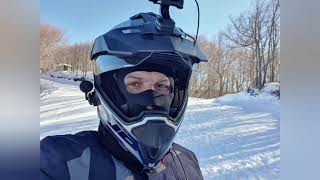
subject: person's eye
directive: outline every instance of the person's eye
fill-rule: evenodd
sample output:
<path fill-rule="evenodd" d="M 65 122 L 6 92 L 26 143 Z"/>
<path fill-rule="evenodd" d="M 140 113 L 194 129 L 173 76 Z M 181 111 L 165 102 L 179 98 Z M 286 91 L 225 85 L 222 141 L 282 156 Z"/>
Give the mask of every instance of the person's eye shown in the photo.
<path fill-rule="evenodd" d="M 132 88 L 136 88 L 140 86 L 140 83 L 138 82 L 130 82 L 132 83 L 128 83 L 127 86 Z"/>
<path fill-rule="evenodd" d="M 165 84 L 158 84 L 159 91 L 160 90 L 166 90 L 164 91 L 170 90 L 170 86 Z"/>

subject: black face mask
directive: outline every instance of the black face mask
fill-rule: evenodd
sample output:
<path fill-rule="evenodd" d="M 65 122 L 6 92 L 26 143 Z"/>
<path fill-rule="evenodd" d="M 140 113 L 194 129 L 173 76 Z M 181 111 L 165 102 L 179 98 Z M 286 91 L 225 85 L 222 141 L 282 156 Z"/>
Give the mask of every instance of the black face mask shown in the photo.
<path fill-rule="evenodd" d="M 159 94 L 159 93 L 153 90 L 149 90 L 136 94 L 132 94 L 121 88 L 121 90 L 123 94 L 127 101 L 126 103 L 121 106 L 121 108 L 126 115 L 130 117 L 138 116 L 141 112 L 145 111 L 149 112 L 165 114 L 169 114 L 170 106 L 173 99 L 173 93 L 172 93 L 168 95 Z"/>
<path fill-rule="evenodd" d="M 161 94 L 153 90 L 147 90 L 140 93 L 134 94 L 128 92 L 125 86 L 124 81 L 125 76 L 130 72 L 133 72 L 133 70 L 131 71 L 119 71 L 114 78 L 115 78 L 122 95 L 125 99 L 125 103 L 120 106 L 120 107 L 124 114 L 128 116 L 129 117 L 134 117 L 139 115 L 140 113 L 145 112 L 156 113 L 168 115 L 170 110 L 170 106 L 173 99 L 173 92 L 169 93 L 171 94 L 165 95 Z"/>

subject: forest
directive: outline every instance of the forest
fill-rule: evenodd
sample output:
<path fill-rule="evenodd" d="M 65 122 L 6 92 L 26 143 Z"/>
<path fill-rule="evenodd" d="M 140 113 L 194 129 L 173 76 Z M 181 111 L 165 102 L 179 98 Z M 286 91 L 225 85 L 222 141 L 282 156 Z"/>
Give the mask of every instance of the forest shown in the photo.
<path fill-rule="evenodd" d="M 252 3 L 250 8 L 239 15 L 234 17 L 229 17 L 230 21 L 228 25 L 217 34 L 215 38 L 209 39 L 204 35 L 200 35 L 197 42 L 199 47 L 203 50 L 208 58 L 209 62 L 205 64 L 194 65 L 189 87 L 189 92 L 191 97 L 208 98 L 218 97 L 226 94 L 249 90 L 251 88 L 261 89 L 267 82 L 280 82 L 280 76 L 279 72 L 280 66 L 280 0 L 257 0 Z M 58 71 L 57 65 L 62 64 L 67 64 L 72 66 L 71 71 L 81 73 L 85 78 L 93 69 L 93 64 L 90 59 L 90 54 L 93 41 L 70 44 L 66 43 L 67 39 L 65 31 L 55 26 L 48 24 L 41 24 L 40 29 L 40 69 L 41 73 L 46 73 L 50 71 Z"/>

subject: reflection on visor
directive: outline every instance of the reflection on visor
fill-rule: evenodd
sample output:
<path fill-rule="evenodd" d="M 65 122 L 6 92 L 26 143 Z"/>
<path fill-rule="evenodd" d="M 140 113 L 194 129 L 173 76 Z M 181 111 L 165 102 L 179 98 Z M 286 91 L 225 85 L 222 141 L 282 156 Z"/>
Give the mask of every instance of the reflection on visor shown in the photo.
<path fill-rule="evenodd" d="M 172 91 L 172 86 L 168 77 L 165 75 L 159 72 L 138 71 L 134 71 L 134 72 L 129 73 L 125 76 L 124 81 L 125 86 L 127 91 L 132 94 L 136 94 L 149 90 L 153 90 L 162 95 L 169 95 Z"/>
<path fill-rule="evenodd" d="M 141 54 L 133 56 L 124 56 L 120 57 L 109 55 L 100 55 L 95 61 L 95 75 L 98 75 L 104 72 L 112 71 L 112 70 L 124 68 L 132 67 L 151 57 L 152 53 L 143 53 L 145 54 Z"/>

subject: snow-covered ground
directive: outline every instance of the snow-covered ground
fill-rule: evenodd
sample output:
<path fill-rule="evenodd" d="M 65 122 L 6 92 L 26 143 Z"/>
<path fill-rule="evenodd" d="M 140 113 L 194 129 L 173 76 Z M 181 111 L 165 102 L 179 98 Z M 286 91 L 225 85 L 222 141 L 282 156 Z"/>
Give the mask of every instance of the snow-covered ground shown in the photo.
<path fill-rule="evenodd" d="M 262 93 L 256 96 L 249 96 L 248 93 L 241 92 L 236 94 L 227 95 L 216 99 L 203 100 L 203 99 L 190 98 L 184 121 L 175 140 L 178 143 L 190 149 L 195 152 L 198 158 L 204 178 L 207 180 L 216 179 L 260 179 L 280 179 L 280 101 L 276 98 L 266 93 Z M 84 94 L 79 89 L 75 82 L 60 79 L 54 81 L 42 79 L 40 81 L 41 88 L 40 101 L 40 139 L 49 135 L 75 133 L 84 130 L 96 130 L 98 125 L 98 119 L 96 113 L 96 108 L 90 106 L 84 98 Z"/>

